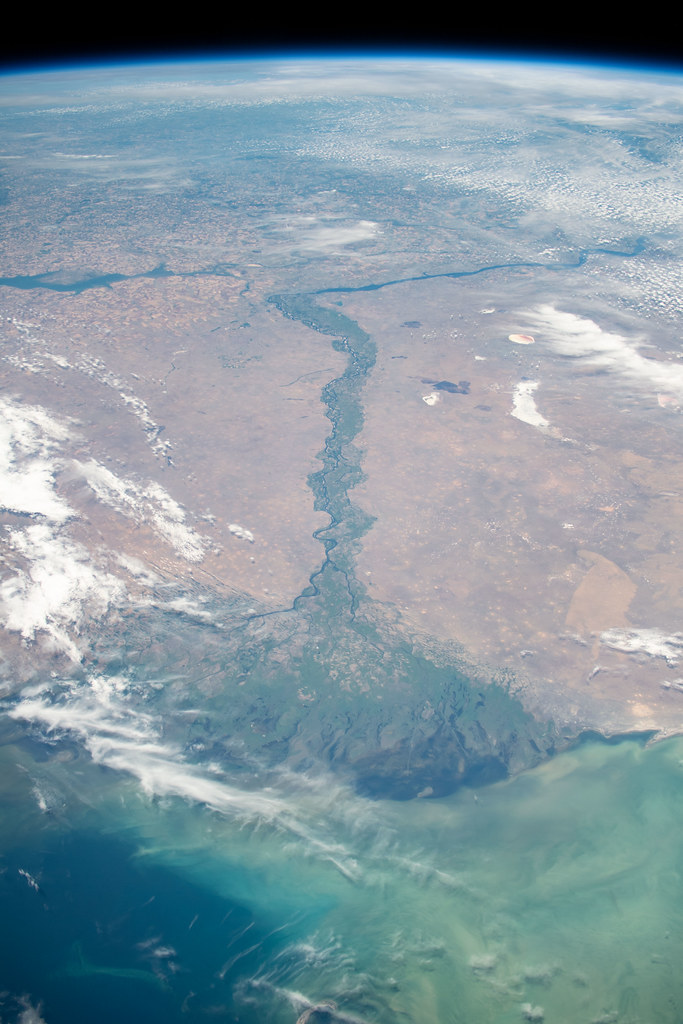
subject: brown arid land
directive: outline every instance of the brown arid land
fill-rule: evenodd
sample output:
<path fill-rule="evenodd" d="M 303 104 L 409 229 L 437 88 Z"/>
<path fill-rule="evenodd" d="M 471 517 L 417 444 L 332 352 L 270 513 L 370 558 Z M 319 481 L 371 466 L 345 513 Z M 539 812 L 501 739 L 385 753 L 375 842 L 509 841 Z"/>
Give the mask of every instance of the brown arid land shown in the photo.
<path fill-rule="evenodd" d="M 378 347 L 378 361 L 364 394 L 365 421 L 361 439 L 365 480 L 354 497 L 376 520 L 364 540 L 357 571 L 374 599 L 397 608 L 403 628 L 462 643 L 469 657 L 490 665 L 509 666 L 523 683 L 526 701 L 543 712 L 611 731 L 680 729 L 683 697 L 677 687 L 677 650 L 683 598 L 680 525 L 683 508 L 683 480 L 677 409 L 661 407 L 655 398 L 635 399 L 612 378 L 553 356 L 543 335 L 525 347 L 509 342 L 509 333 L 528 329 L 522 310 L 528 283 L 524 274 L 504 273 L 497 282 L 439 281 L 402 284 L 368 295 L 344 296 L 344 311 L 370 332 Z M 525 378 L 540 381 L 536 402 L 551 425 L 540 429 L 512 416 L 514 387 Z M 628 630 L 661 630 L 675 645 L 659 657 L 645 651 L 645 641 L 626 654 Z M 468 394 L 449 391 L 442 382 L 470 382 Z M 495 303 L 496 284 L 505 289 L 505 305 Z"/>
<path fill-rule="evenodd" d="M 536 331 L 533 344 L 517 344 L 509 334 L 532 331 L 523 311 L 531 294 L 552 288 L 552 274 L 540 282 L 523 271 L 501 271 L 484 278 L 407 282 L 375 291 L 320 297 L 322 307 L 339 308 L 370 334 L 378 355 L 362 391 L 363 425 L 359 438 L 364 479 L 349 497 L 374 519 L 357 556 L 356 578 L 407 636 L 458 645 L 467 662 L 513 673 L 528 708 L 560 721 L 610 732 L 679 730 L 683 700 L 676 669 L 681 612 L 683 479 L 676 402 L 634 395 L 611 376 L 552 353 L 551 339 Z M 164 577 L 241 595 L 269 610 L 289 607 L 320 563 L 322 547 L 313 535 L 329 518 L 315 508 L 307 477 L 317 469 L 328 428 L 321 388 L 344 371 L 345 359 L 326 336 L 283 316 L 266 299 L 271 282 L 262 267 L 229 274 L 126 279 L 79 293 L 5 289 L 4 394 L 50 410 L 70 425 L 55 486 L 80 516 L 75 534 L 92 552 L 105 548 L 141 562 Z M 127 480 L 156 480 L 187 513 L 187 522 L 201 539 L 202 557 L 182 558 L 150 518 L 123 516 L 87 494 L 69 460 L 95 460 Z M 513 415 L 516 387 L 533 380 L 538 424 Z"/>

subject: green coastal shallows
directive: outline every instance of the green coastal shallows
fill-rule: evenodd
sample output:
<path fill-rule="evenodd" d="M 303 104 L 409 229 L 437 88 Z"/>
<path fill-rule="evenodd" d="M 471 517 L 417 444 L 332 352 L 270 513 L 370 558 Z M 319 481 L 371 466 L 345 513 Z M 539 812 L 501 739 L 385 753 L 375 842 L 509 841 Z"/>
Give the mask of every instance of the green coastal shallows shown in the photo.
<path fill-rule="evenodd" d="M 610 745 L 591 740 L 518 777 L 439 800 L 369 801 L 323 778 L 317 786 L 273 776 L 271 793 L 287 804 L 286 816 L 272 823 L 210 812 L 178 801 L 142 802 L 136 786 L 84 762 L 80 769 L 79 795 L 91 805 L 82 815 L 4 813 L 4 834 L 24 835 L 20 844 L 4 845 L 0 894 L 14 928 L 2 938 L 2 976 L 43 1000 L 45 1018 L 60 1024 L 99 1005 L 103 1021 L 163 1014 L 169 1021 L 200 1018 L 216 1009 L 250 1024 L 264 1018 L 286 1024 L 308 1007 L 331 999 L 348 1018 L 388 1024 L 397 1019 L 491 1024 L 524 1019 L 525 1007 L 542 1007 L 545 1020 L 676 1020 L 683 1002 L 678 956 L 683 944 L 680 886 L 681 825 L 678 811 L 683 747 L 677 739 L 648 748 L 632 740 Z M 20 756 L 39 786 L 55 794 L 72 785 L 74 764 L 31 763 L 24 753 L 5 747 L 4 776 L 20 792 L 27 775 L 10 762 Z"/>

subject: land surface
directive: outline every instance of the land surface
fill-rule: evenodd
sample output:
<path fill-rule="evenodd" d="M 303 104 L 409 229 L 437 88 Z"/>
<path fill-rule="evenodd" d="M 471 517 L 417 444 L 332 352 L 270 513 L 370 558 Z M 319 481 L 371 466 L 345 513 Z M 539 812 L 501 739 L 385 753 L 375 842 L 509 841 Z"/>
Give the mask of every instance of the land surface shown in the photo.
<path fill-rule="evenodd" d="M 548 335 L 537 334 L 533 347 L 510 343 L 509 333 L 528 328 L 529 292 L 552 295 L 553 274 L 494 272 L 490 278 L 397 285 L 369 295 L 344 296 L 344 310 L 370 331 L 378 346 L 377 366 L 365 392 L 365 421 L 362 437 L 364 481 L 355 494 L 376 521 L 364 540 L 357 568 L 373 598 L 396 608 L 405 627 L 446 639 L 458 639 L 474 661 L 508 666 L 523 683 L 526 699 L 554 717 L 573 716 L 608 731 L 677 729 L 680 724 L 680 694 L 663 684 L 676 676 L 677 651 L 672 647 L 669 662 L 642 649 L 627 654 L 604 642 L 607 631 L 654 628 L 676 635 L 680 621 L 683 571 L 677 529 L 683 496 L 677 407 L 659 407 L 656 394 L 634 399 L 602 372 L 553 354 Z M 537 428 L 512 416 L 514 387 L 525 378 L 541 381 L 536 401 L 551 427 Z M 433 406 L 424 400 L 432 393 L 428 380 L 470 381 L 468 395 L 440 390 Z M 496 289 L 505 288 L 505 306 L 494 305 Z"/>
<path fill-rule="evenodd" d="M 352 564 L 354 577 L 374 612 L 408 638 L 451 645 L 482 677 L 508 672 L 526 707 L 563 725 L 612 731 L 674 731 L 680 724 L 680 694 L 675 686 L 675 647 L 664 657 L 616 649 L 603 638 L 609 630 L 656 628 L 675 635 L 679 619 L 681 567 L 676 523 L 682 521 L 678 410 L 625 394 L 601 373 L 554 355 L 542 333 L 527 347 L 510 342 L 509 333 L 528 329 L 523 307 L 554 286 L 557 273 L 511 269 L 476 276 L 401 283 L 374 290 L 311 295 L 311 308 L 341 312 L 367 332 L 377 355 L 358 392 L 363 424 L 355 442 L 363 475 L 347 495 L 369 518 Z M 321 563 L 321 545 L 314 535 L 331 521 L 310 488 L 330 428 L 322 388 L 343 373 L 347 360 L 330 335 L 282 313 L 266 293 L 273 282 L 249 278 L 243 274 L 141 278 L 69 291 L 5 289 L 4 392 L 29 405 L 51 407 L 68 427 L 55 478 L 56 490 L 79 514 L 71 529 L 90 550 L 108 549 L 151 568 L 160 578 L 236 599 L 244 611 L 276 612 L 291 607 Z M 97 461 L 125 479 L 158 481 L 185 511 L 202 554 L 189 560 L 156 529 L 154 517 L 114 508 L 84 489 L 74 462 Z M 536 400 L 552 427 L 536 427 L 513 416 L 513 390 L 520 380 L 542 378 Z M 493 303 L 501 286 L 507 295 L 504 309 Z M 3 514 L 8 527 L 18 522 L 10 509 Z"/>
<path fill-rule="evenodd" d="M 18 92 L 5 111 L 8 238 L 0 268 L 2 404 L 5 427 L 2 612 L 5 694 L 53 673 L 65 679 L 129 669 L 149 649 L 156 651 L 157 701 L 185 714 L 194 692 L 207 702 L 210 725 L 193 724 L 178 742 L 219 742 L 221 730 L 245 736 L 255 751 L 299 765 L 320 756 L 355 770 L 369 788 L 396 784 L 400 796 L 445 790 L 471 771 L 494 774 L 531 763 L 586 730 L 667 734 L 683 725 L 681 689 L 683 378 L 677 329 L 675 182 L 667 140 L 679 97 L 662 83 L 637 82 L 632 117 L 651 138 L 651 147 L 615 127 L 595 129 L 590 107 L 575 122 L 565 111 L 566 93 L 543 100 L 555 129 L 539 135 L 536 108 L 510 106 L 514 90 L 541 103 L 531 78 L 460 72 L 461 106 L 428 91 L 429 116 L 410 98 L 381 93 L 359 106 L 356 93 L 329 104 L 328 70 L 290 85 L 286 104 L 269 76 L 192 86 L 131 82 L 123 70 L 93 91 L 88 75 L 66 83 L 62 107 L 51 93 Z M 494 709 L 478 740 L 466 709 L 481 698 Z M 516 128 L 488 125 L 493 98 Z M 177 670 L 190 690 L 182 691 L 160 681 Z"/>

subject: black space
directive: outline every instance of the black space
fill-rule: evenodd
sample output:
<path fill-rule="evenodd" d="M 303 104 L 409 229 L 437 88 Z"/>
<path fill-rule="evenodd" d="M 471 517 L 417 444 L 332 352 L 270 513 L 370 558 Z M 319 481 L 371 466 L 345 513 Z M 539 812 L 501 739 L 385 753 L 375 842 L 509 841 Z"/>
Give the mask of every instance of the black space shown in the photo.
<path fill-rule="evenodd" d="M 300 8 L 283 7 L 274 16 L 269 8 L 240 9 L 226 5 L 216 11 L 186 9 L 182 15 L 173 14 L 170 7 L 145 14 L 145 10 L 113 7 L 107 11 L 91 9 L 88 21 L 78 17 L 76 8 L 57 7 L 39 16 L 30 11 L 30 24 L 18 24 L 0 38 L 0 68 L 7 72 L 48 66 L 153 59 L 184 59 L 196 57 L 243 57 L 280 54 L 358 54 L 431 53 L 437 55 L 500 55 L 642 65 L 674 70 L 683 70 L 683 35 L 665 30 L 659 20 L 638 24 L 625 18 L 622 12 L 596 21 L 596 12 L 570 8 L 563 14 L 557 7 L 536 16 L 536 10 L 513 5 L 500 11 L 471 5 L 471 9 L 453 5 L 437 16 L 413 8 L 410 19 L 395 8 L 379 23 L 379 14 L 350 7 L 322 8 L 318 18 L 306 17 Z"/>

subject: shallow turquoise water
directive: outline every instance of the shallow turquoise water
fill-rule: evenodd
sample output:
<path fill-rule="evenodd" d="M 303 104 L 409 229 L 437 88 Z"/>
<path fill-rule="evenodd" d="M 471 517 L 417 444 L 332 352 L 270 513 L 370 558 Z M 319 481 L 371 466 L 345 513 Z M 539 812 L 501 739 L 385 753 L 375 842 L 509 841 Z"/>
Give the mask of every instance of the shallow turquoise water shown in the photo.
<path fill-rule="evenodd" d="M 343 1020 L 499 1023 L 533 1018 L 554 1021 L 679 1021 L 683 1015 L 683 983 L 679 968 L 683 946 L 681 783 L 683 740 L 672 740 L 647 748 L 632 740 L 614 744 L 588 742 L 517 778 L 440 800 L 397 803 L 364 800 L 331 780 L 280 779 L 271 794 L 286 802 L 296 829 L 262 821 L 258 825 L 173 798 L 152 801 L 134 783 L 91 764 L 36 763 L 12 747 L 4 748 L 8 799 L 4 802 L 2 897 L 12 927 L 3 929 L 1 987 L 28 996 L 50 1023 L 76 1019 L 181 1020 L 292 1021 L 309 1005 L 333 999 Z M 52 795 L 53 812 L 27 811 L 27 789 L 36 785 Z"/>

